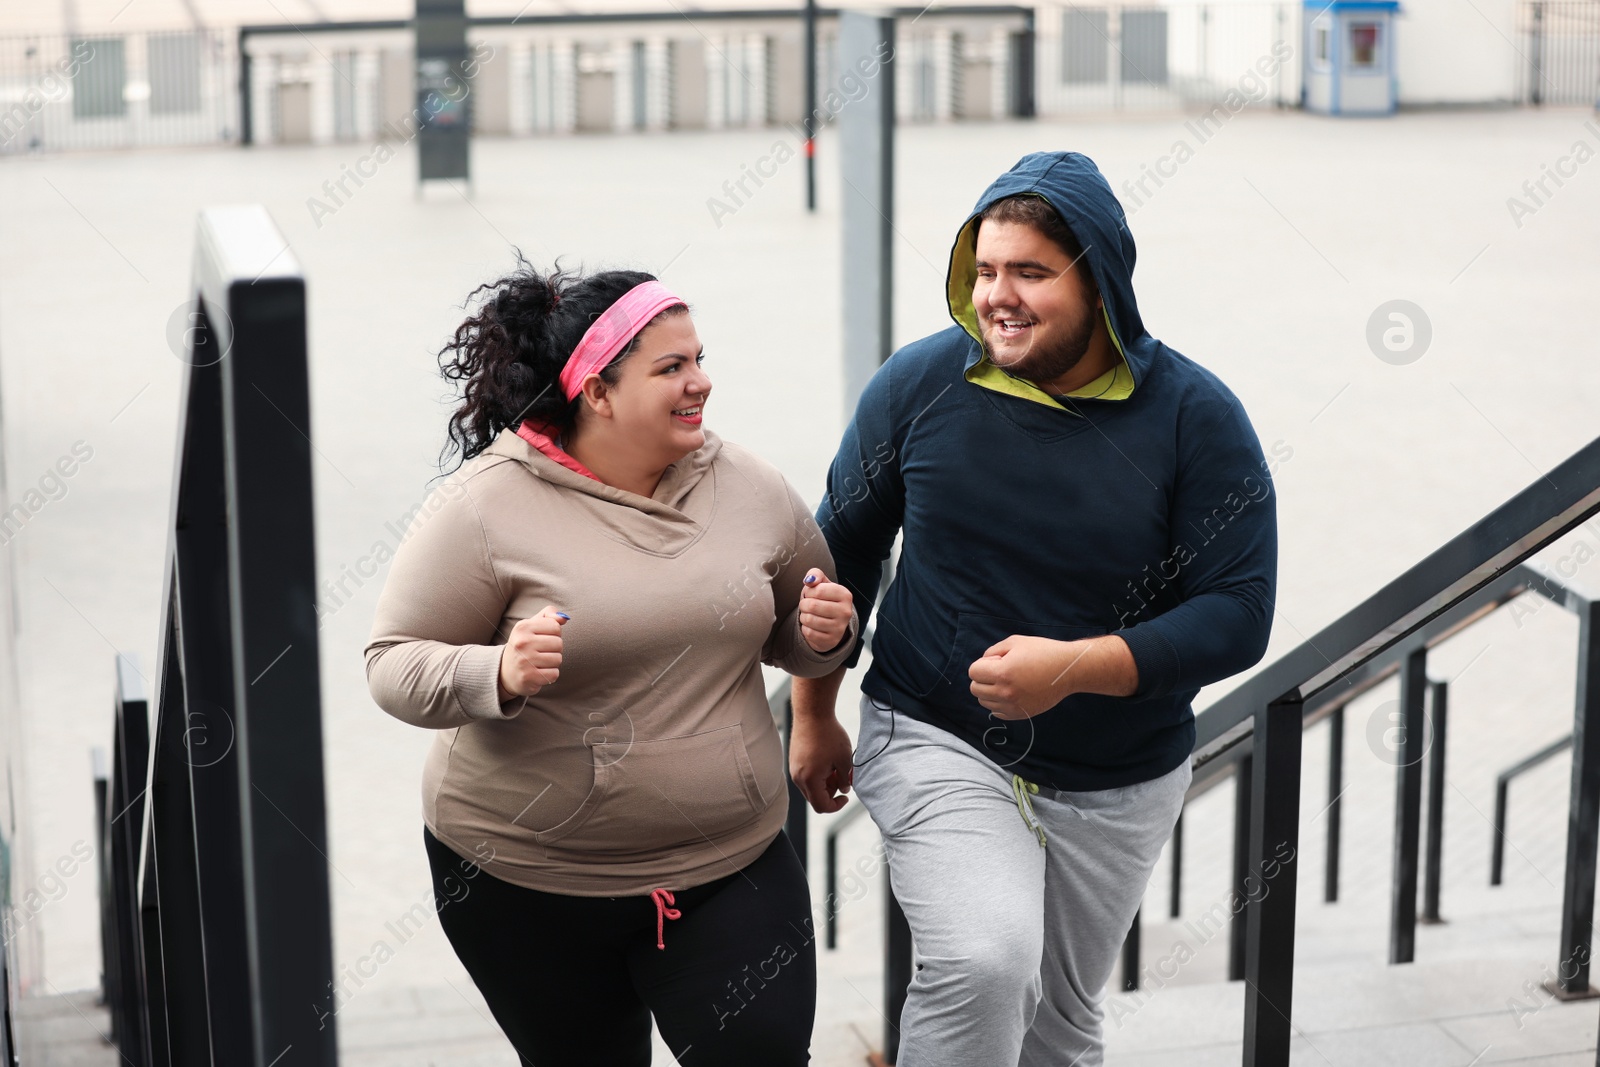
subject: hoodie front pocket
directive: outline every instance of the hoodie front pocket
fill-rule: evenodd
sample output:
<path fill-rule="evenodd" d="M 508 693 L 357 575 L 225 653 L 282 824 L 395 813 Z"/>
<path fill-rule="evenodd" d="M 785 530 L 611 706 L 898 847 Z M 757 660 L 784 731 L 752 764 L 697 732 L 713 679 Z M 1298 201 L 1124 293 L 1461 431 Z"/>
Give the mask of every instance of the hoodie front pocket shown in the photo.
<path fill-rule="evenodd" d="M 739 723 L 728 727 L 666 739 L 599 743 L 592 746 L 597 804 L 570 847 L 575 851 L 629 854 L 707 846 L 753 822 L 768 807 L 758 788 Z"/>

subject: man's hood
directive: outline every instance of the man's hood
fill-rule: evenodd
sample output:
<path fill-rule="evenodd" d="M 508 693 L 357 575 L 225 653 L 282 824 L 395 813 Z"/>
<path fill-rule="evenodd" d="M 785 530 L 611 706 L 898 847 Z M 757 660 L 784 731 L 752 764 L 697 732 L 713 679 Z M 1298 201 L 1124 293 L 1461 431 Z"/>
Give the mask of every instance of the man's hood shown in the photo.
<path fill-rule="evenodd" d="M 981 334 L 971 294 L 976 277 L 975 246 L 979 215 L 993 203 L 1010 195 L 1029 194 L 1043 197 L 1062 216 L 1084 249 L 1083 258 L 1103 299 L 1114 343 L 1120 348 L 1137 383 L 1142 381 L 1159 345 L 1145 330 L 1130 283 L 1137 253 L 1122 206 L 1094 162 L 1077 152 L 1043 152 L 1027 155 L 988 187 L 959 231 L 951 255 L 947 284 L 950 314 L 981 345 Z"/>

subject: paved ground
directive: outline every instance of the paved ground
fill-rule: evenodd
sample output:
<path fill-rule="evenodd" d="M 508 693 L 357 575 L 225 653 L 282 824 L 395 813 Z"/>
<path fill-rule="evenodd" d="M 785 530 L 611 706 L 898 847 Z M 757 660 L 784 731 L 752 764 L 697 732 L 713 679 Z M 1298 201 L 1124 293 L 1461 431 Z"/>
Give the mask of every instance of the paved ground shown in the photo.
<path fill-rule="evenodd" d="M 310 278 L 319 570 L 329 577 L 356 563 L 428 489 L 447 411 L 431 358 L 472 286 L 509 266 L 513 244 L 534 258 L 654 267 L 693 301 L 716 387 L 711 425 L 774 460 L 813 501 L 841 426 L 837 360 L 840 293 L 833 141 L 822 141 L 823 212 L 804 215 L 799 165 L 787 166 L 719 228 L 705 201 L 773 145 L 773 132 L 479 142 L 471 200 L 447 187 L 415 195 L 413 158 L 403 153 L 318 226 L 306 203 L 365 148 L 185 151 L 7 160 L 1 170 L 0 351 L 8 490 L 14 500 L 81 440 L 94 454 L 15 537 L 33 860 L 39 870 L 92 835 L 88 747 L 107 742 L 113 649 L 154 659 L 180 366 L 163 339 L 185 297 L 195 210 L 213 202 L 264 201 L 274 213 Z M 1143 252 L 1135 283 L 1155 333 L 1216 369 L 1246 401 L 1264 442 L 1293 451 L 1278 473 L 1284 555 L 1274 655 L 1286 650 L 1594 436 L 1600 377 L 1593 368 L 1600 170 L 1583 168 L 1518 227 L 1506 202 L 1585 135 L 1581 112 L 1406 115 L 1391 121 L 1329 122 L 1298 114 L 1238 116 L 1138 205 L 1131 224 Z M 1318 904 L 1319 856 L 1305 852 L 1302 958 L 1310 970 L 1353 968 L 1357 991 L 1409 1013 L 1384 982 L 1444 987 L 1438 1007 L 1415 1003 L 1416 1019 L 1511 1016 L 1506 1005 L 1554 954 L 1553 911 L 1562 867 L 1564 760 L 1518 783 L 1504 890 L 1484 888 L 1494 770 L 1564 732 L 1571 718 L 1575 624 L 1548 606 L 1484 623 L 1435 657 L 1439 676 L 1457 677 L 1447 804 L 1446 904 L 1456 925 L 1423 932 L 1421 960 L 1454 951 L 1460 967 L 1382 972 L 1392 771 L 1369 749 L 1368 728 L 1392 694 L 1376 693 L 1351 712 L 1343 904 Z M 428 889 L 418 835 L 417 777 L 427 736 L 385 717 L 367 698 L 360 658 L 381 578 L 370 579 L 325 621 L 321 648 L 338 965 L 353 966 Z M 955 227 L 986 182 L 1027 150 L 1072 146 L 1095 155 L 1119 188 L 1191 135 L 1176 117 L 906 130 L 901 140 L 897 333 L 905 341 L 942 326 L 942 262 Z M 351 1062 L 419 1065 L 436 1055 L 411 1036 L 437 1015 L 436 1033 L 479 1034 L 436 1062 L 507 1062 L 436 926 L 404 944 L 340 1013 Z M 845 915 L 843 948 L 824 961 L 818 1064 L 852 1064 L 881 1031 L 877 962 L 881 875 L 869 874 Z M 1214 941 L 1138 1014 L 1160 1038 L 1112 1034 L 1118 1062 L 1156 1063 L 1195 1012 L 1219 1047 L 1237 1030 Z M 34 993 L 84 989 L 98 978 L 94 886 L 82 875 L 30 925 L 44 963 Z M 1227 788 L 1195 806 L 1187 846 L 1186 916 L 1204 912 L 1225 889 Z M 1432 346 L 1406 366 L 1377 359 L 1364 336 L 1373 310 L 1395 298 L 1418 303 L 1432 322 Z M 1593 1010 L 1560 1007 L 1523 1029 L 1593 1049 Z M 1546 554 L 1594 587 L 1600 527 Z M 1307 737 L 1306 833 L 1321 829 L 1321 731 Z M 1296 1002 L 1311 1040 L 1344 1024 L 1315 1018 L 1311 977 Z M 1181 921 L 1146 933 L 1156 959 L 1184 932 Z M 871 847 L 871 827 L 852 829 L 850 863 Z M 1398 1058 L 1409 1045 L 1374 1030 L 1371 1044 Z"/>

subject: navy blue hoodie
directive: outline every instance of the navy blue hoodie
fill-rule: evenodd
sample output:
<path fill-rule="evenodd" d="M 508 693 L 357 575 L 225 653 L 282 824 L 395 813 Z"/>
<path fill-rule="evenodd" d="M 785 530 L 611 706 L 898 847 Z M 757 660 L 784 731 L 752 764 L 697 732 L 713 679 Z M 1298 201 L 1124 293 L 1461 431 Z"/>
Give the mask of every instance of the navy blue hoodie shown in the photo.
<path fill-rule="evenodd" d="M 1130 284 L 1136 253 L 1121 205 L 1092 161 L 1078 153 L 1033 153 L 986 189 L 956 240 L 947 284 L 954 326 L 897 350 L 868 384 L 832 465 L 818 521 L 865 624 L 897 531 L 904 534 L 899 564 L 878 613 L 872 665 L 861 687 L 867 695 L 962 738 L 1009 772 L 1065 791 L 1113 788 L 1159 777 L 1188 759 L 1195 741 L 1192 700 L 1199 688 L 1243 671 L 1262 657 L 1270 631 L 1276 580 L 1275 499 L 1269 465 L 1239 400 L 1210 372 L 1156 339 L 1144 328 Z M 1067 399 L 1053 405 L 979 385 L 965 377 L 982 359 L 972 295 L 977 215 L 996 200 L 1016 194 L 1041 195 L 1059 212 L 1082 244 L 1113 339 L 1133 378 L 1122 399 Z M 989 646 L 1013 634 L 1069 640 L 1110 633 L 1124 638 L 1138 667 L 1139 686 L 1131 698 L 1076 694 L 1031 719 L 1008 722 L 994 717 L 970 694 L 968 668 Z"/>

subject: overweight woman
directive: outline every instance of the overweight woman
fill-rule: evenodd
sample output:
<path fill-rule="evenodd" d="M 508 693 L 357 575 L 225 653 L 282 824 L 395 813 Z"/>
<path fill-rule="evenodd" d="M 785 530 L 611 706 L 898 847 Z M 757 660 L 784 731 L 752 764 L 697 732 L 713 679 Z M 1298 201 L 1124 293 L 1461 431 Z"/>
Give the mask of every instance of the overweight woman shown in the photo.
<path fill-rule="evenodd" d="M 440 355 L 443 371 L 463 392 L 448 434 L 465 461 L 424 504 L 393 559 L 364 656 L 372 698 L 393 717 L 437 732 L 423 772 L 424 838 L 443 930 L 526 1065 L 628 1067 L 651 1062 L 651 1017 L 683 1065 L 783 1067 L 807 1063 L 816 996 L 808 884 L 783 829 L 787 807 L 785 761 L 763 689 L 761 663 L 807 678 L 830 674 L 851 650 L 857 625 L 849 592 L 829 579 L 833 561 L 804 501 L 772 466 L 703 427 L 711 386 L 687 305 L 647 273 L 540 274 L 522 263 L 517 272 L 473 291 L 481 299 Z"/>

